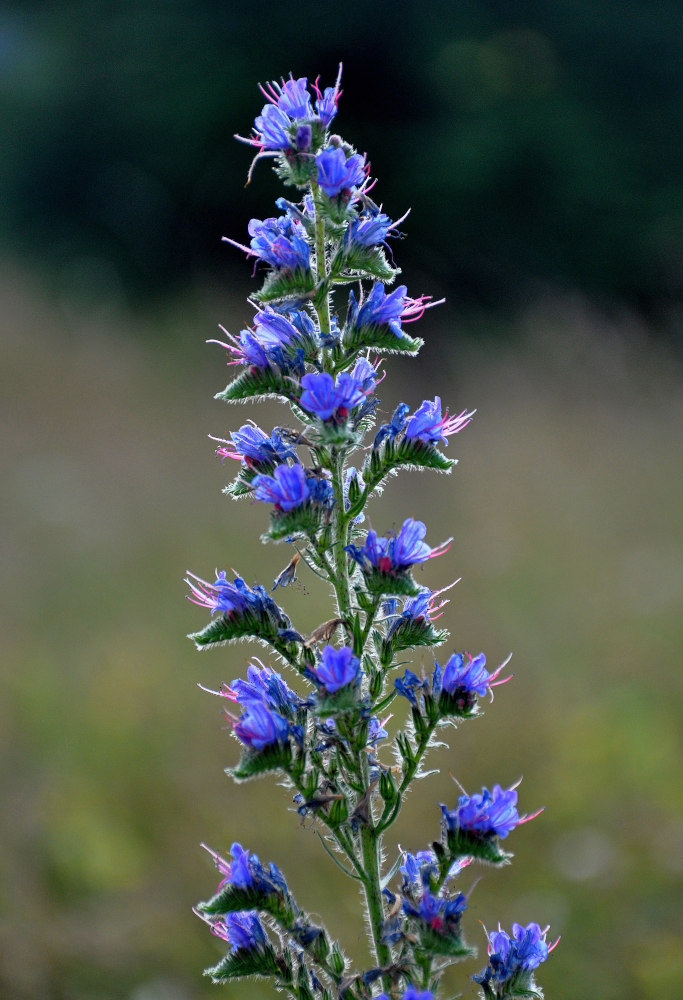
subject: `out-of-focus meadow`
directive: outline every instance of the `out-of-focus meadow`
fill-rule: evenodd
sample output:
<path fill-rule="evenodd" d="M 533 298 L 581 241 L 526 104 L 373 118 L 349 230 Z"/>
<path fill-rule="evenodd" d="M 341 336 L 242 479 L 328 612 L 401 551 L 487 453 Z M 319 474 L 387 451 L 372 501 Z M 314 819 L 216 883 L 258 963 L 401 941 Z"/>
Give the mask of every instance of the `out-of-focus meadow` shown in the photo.
<path fill-rule="evenodd" d="M 200 974 L 222 951 L 190 909 L 214 890 L 216 875 L 198 842 L 226 850 L 235 838 L 284 869 L 301 903 L 321 917 L 354 957 L 364 955 L 357 896 L 272 779 L 236 786 L 222 772 L 238 755 L 215 700 L 196 686 L 213 688 L 243 672 L 256 647 L 245 645 L 198 654 L 183 636 L 206 622 L 205 612 L 184 600 L 184 571 L 209 576 L 217 565 L 269 584 L 289 558 L 287 546 L 260 546 L 266 507 L 221 496 L 232 472 L 215 458 L 207 433 L 223 436 L 251 416 L 268 428 L 284 417 L 275 404 L 229 408 L 211 399 L 229 378 L 221 349 L 203 344 L 221 323 L 236 332 L 249 321 L 249 265 L 238 263 L 220 279 L 194 232 L 243 237 L 244 219 L 269 215 L 276 187 L 261 179 L 220 194 L 237 215 L 207 220 L 224 158 L 228 177 L 244 176 L 250 152 L 227 146 L 227 133 L 246 130 L 260 107 L 255 80 L 336 65 L 361 22 L 345 26 L 337 47 L 309 44 L 323 4 L 299 37 L 291 27 L 285 56 L 272 38 L 259 47 L 253 69 L 240 46 L 256 39 L 255 15 L 240 11 L 233 26 L 208 2 L 182 44 L 198 48 L 193 59 L 169 64 L 175 108 L 131 103 L 129 133 L 110 149 L 104 134 L 118 127 L 113 89 L 96 117 L 65 54 L 90 52 L 83 79 L 96 89 L 108 74 L 133 94 L 149 63 L 169 55 L 170 19 L 143 21 L 126 36 L 123 4 L 95 23 L 89 5 L 67 4 L 14 18 L 2 65 L 4 110 L 30 112 L 1 169 L 13 202 L 0 293 L 3 524 L 0 695 L 0 996 L 13 1000 L 201 1000 L 218 994 Z M 436 26 L 436 8 L 413 35 L 408 64 L 428 66 L 448 155 L 438 160 L 450 212 L 467 205 L 458 252 L 457 219 L 429 235 L 426 218 L 440 206 L 424 177 L 406 178 L 418 134 L 433 165 L 435 137 L 410 97 L 410 73 L 393 65 L 388 37 L 373 50 L 388 77 L 384 92 L 339 130 L 381 160 L 380 185 L 394 218 L 411 202 L 418 240 L 412 260 L 394 246 L 410 292 L 445 294 L 449 302 L 420 321 L 426 344 L 417 361 L 390 359 L 380 393 L 382 415 L 439 393 L 451 410 L 477 407 L 474 423 L 448 444 L 459 463 L 451 476 L 403 475 L 369 509 L 373 526 L 383 532 L 410 515 L 426 520 L 433 545 L 452 534 L 454 546 L 417 576 L 434 589 L 460 577 L 443 619 L 457 648 L 485 651 L 491 665 L 513 651 L 514 680 L 499 690 L 483 718 L 463 725 L 431 760 L 441 771 L 415 787 L 395 831 L 394 844 L 416 851 L 439 835 L 439 802 L 454 803 L 458 779 L 469 791 L 522 776 L 521 810 L 546 812 L 511 835 L 512 866 L 484 872 L 469 901 L 467 936 L 483 950 L 483 924 L 546 921 L 563 940 L 539 977 L 550 999 L 655 1000 L 676 996 L 683 973 L 679 935 L 683 832 L 680 657 L 683 586 L 680 357 L 670 335 L 679 312 L 680 267 L 674 234 L 682 184 L 650 158 L 640 174 L 625 125 L 615 155 L 621 170 L 599 212 L 586 194 L 608 162 L 588 150 L 569 229 L 550 234 L 565 190 L 549 166 L 570 162 L 570 135 L 580 135 L 594 61 L 575 77 L 572 51 L 601 52 L 594 5 L 584 47 L 551 19 L 551 5 L 529 3 L 515 21 L 510 5 L 493 3 L 484 18 L 469 3 Z M 302 571 L 300 588 L 285 591 L 281 602 L 304 632 L 329 616 L 328 594 Z M 17 43 L 24 37 L 41 78 L 19 99 L 6 88 Z M 190 152 L 173 114 L 185 122 L 222 116 L 217 144 Z M 613 61 L 644 66 L 639 108 L 667 81 L 663 66 L 605 46 Z M 201 90 L 195 73 L 216 74 L 222 38 L 227 78 L 240 78 L 240 99 Z M 531 45 L 542 73 L 497 78 L 510 47 Z M 643 6 L 629 37 L 673 51 L 664 16 L 652 26 Z M 154 162 L 149 137 L 150 121 L 157 136 L 178 140 L 175 178 Z M 564 133 L 553 127 L 535 182 L 523 159 L 543 147 L 544 123 L 571 104 Z M 511 158 L 510 188 L 480 173 L 486 149 Z M 181 220 L 190 278 L 176 282 L 179 251 L 161 223 Z M 448 987 L 472 997 L 480 959 L 455 970 Z M 637 248 L 622 225 L 629 207 L 650 225 Z M 39 246 L 37 220 L 58 178 L 49 218 L 50 246 Z M 230 986 L 225 996 L 266 1000 L 268 984 Z M 677 77 L 650 135 L 654 143 L 681 90 Z M 45 125 L 45 165 L 24 152 Z M 96 61 L 123 37 L 130 61 Z M 391 115 L 391 69 L 400 76 L 401 115 Z M 81 138 L 69 164 L 58 151 L 60 135 Z M 504 215 L 487 214 L 487 235 L 476 233 L 489 193 Z M 464 87 L 464 68 L 499 98 Z M 406 41 L 415 24 L 409 15 L 391 38 Z M 534 238 L 545 261 L 554 273 L 533 267 Z M 123 146 L 144 133 L 139 161 Z M 512 148 L 523 124 L 526 154 Z M 351 105 L 363 84 L 348 77 Z M 537 205 L 533 184 L 555 200 Z M 414 134 L 399 164 L 398 141 Z M 159 46 L 142 51 L 153 26 Z M 612 140 L 626 120 L 614 115 Z M 99 232 L 107 251 L 92 253 Z M 103 217 L 87 221 L 96 201 Z"/>

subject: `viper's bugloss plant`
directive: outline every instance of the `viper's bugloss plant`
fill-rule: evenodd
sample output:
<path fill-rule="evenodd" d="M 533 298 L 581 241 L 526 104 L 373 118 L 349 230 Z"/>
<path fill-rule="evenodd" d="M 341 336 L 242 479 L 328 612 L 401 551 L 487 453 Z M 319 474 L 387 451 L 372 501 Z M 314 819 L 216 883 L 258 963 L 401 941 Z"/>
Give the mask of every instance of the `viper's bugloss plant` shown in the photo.
<path fill-rule="evenodd" d="M 315 824 L 327 853 L 362 888 L 375 962 L 370 969 L 354 969 L 337 942 L 297 904 L 282 872 L 234 842 L 226 855 L 209 850 L 221 878 L 215 895 L 195 910 L 230 947 L 224 958 L 206 972 L 217 982 L 254 975 L 268 978 L 297 999 L 433 1000 L 446 966 L 476 956 L 461 927 L 469 898 L 456 884 L 462 872 L 477 861 L 500 867 L 512 857 L 500 845 L 518 826 L 535 816 L 518 813 L 516 786 L 458 795 L 457 802 L 435 807 L 431 842 L 404 853 L 385 844 L 412 781 L 421 776 L 425 756 L 445 727 L 479 714 L 506 664 L 488 672 L 485 655 L 454 651 L 422 673 L 398 669 L 403 651 L 445 644 L 449 632 L 434 626 L 448 599 L 416 582 L 411 568 L 447 552 L 450 540 L 433 546 L 426 525 L 411 515 L 385 535 L 364 524 L 366 506 L 400 468 L 449 472 L 456 462 L 441 449 L 473 419 L 467 408 L 451 416 L 438 395 L 414 410 L 399 402 L 387 423 L 380 422 L 376 390 L 384 375 L 380 355 L 416 355 L 423 342 L 403 329 L 434 303 L 429 296 L 409 297 L 405 285 L 386 291 L 399 273 L 386 240 L 400 235 L 396 223 L 370 197 L 369 163 L 331 128 L 340 96 L 340 77 L 330 89 L 292 77 L 261 89 L 267 101 L 246 141 L 258 150 L 254 161 L 272 157 L 278 177 L 298 191 L 298 200 L 277 199 L 279 216 L 249 223 L 250 246 L 228 240 L 254 258 L 265 273 L 251 326 L 220 341 L 236 374 L 217 398 L 227 401 L 279 399 L 290 408 L 290 420 L 269 433 L 250 420 L 218 444 L 217 455 L 240 463 L 226 493 L 271 505 L 264 540 L 285 541 L 294 551 L 269 590 L 221 570 L 212 583 L 189 573 L 190 600 L 212 612 L 210 622 L 191 636 L 199 649 L 247 637 L 261 642 L 297 682 L 293 690 L 275 667 L 252 661 L 245 674 L 214 692 L 230 704 L 226 714 L 242 752 L 229 772 L 238 782 L 270 771 L 292 790 L 295 811 Z M 488 934 L 488 966 L 473 977 L 486 1000 L 542 996 L 533 974 L 552 948 L 538 924 Z M 326 583 L 333 600 L 332 616 L 305 636 L 270 594 L 293 583 L 302 566 Z M 386 713 L 392 701 L 408 709 L 408 718 L 387 746 Z"/>

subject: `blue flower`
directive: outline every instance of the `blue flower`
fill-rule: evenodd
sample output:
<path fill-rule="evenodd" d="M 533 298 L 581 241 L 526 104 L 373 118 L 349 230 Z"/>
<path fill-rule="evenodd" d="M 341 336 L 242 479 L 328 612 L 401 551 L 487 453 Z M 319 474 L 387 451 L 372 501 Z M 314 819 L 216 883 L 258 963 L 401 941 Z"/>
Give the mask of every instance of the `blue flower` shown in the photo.
<path fill-rule="evenodd" d="M 334 491 L 332 484 L 328 479 L 320 475 L 308 476 L 306 480 L 310 492 L 311 500 L 323 507 L 330 509 L 334 506 L 335 502 Z"/>
<path fill-rule="evenodd" d="M 351 410 L 365 400 L 365 393 L 349 373 L 341 373 L 335 382 L 329 372 L 311 373 L 302 376 L 301 383 L 304 389 L 300 401 L 302 407 L 323 420 L 334 418 L 342 420 L 346 418 Z"/>
<path fill-rule="evenodd" d="M 289 216 L 262 220 L 253 219 L 249 222 L 248 231 L 252 238 L 250 245 L 255 254 L 267 263 L 274 267 L 291 270 L 298 268 L 308 269 L 310 264 L 310 247 L 305 238 L 302 224 Z"/>
<path fill-rule="evenodd" d="M 316 81 L 312 86 L 316 97 L 315 112 L 312 107 L 307 78 L 294 79 L 291 75 L 288 81 L 272 82 L 260 88 L 269 103 L 264 106 L 260 115 L 255 120 L 252 133 L 248 138 L 235 137 L 256 147 L 262 152 L 284 151 L 292 148 L 293 131 L 296 148 L 306 150 L 311 145 L 301 145 L 300 129 L 307 124 L 312 135 L 311 124 L 318 121 L 325 129 L 337 113 L 337 105 L 341 92 L 339 88 L 340 75 L 334 88 L 326 88 L 322 94 Z"/>
<path fill-rule="evenodd" d="M 397 677 L 394 681 L 395 688 L 398 693 L 409 700 L 416 708 L 419 704 L 417 694 L 429 691 L 429 682 L 425 679 L 421 679 L 413 672 L 407 669 L 402 677 Z"/>
<path fill-rule="evenodd" d="M 407 987 L 402 996 L 401 1000 L 434 1000 L 434 994 L 428 990 L 420 991 L 412 984 Z M 386 993 L 381 993 L 377 999 L 378 1000 L 392 1000 Z"/>
<path fill-rule="evenodd" d="M 376 450 L 384 440 L 393 441 L 396 437 L 404 429 L 408 413 L 410 408 L 406 403 L 400 402 L 396 408 L 389 423 L 380 426 L 373 442 L 373 450 Z"/>
<path fill-rule="evenodd" d="M 298 695 L 290 689 L 279 673 L 266 666 L 249 664 L 247 671 L 247 680 L 237 679 L 230 684 L 229 689 L 243 708 L 255 702 L 263 703 L 266 707 L 291 716 L 298 710 L 302 703 Z"/>
<path fill-rule="evenodd" d="M 289 735 L 289 723 L 284 717 L 268 709 L 264 703 L 259 701 L 249 701 L 241 717 L 233 723 L 234 732 L 243 744 L 250 749 L 261 750 L 268 746 L 279 742 L 286 743 Z"/>
<path fill-rule="evenodd" d="M 277 509 L 284 511 L 290 511 L 306 502 L 311 497 L 311 491 L 306 478 L 305 473 L 301 465 L 288 466 L 284 464 L 276 467 L 273 476 L 258 474 L 252 479 L 252 484 L 255 488 L 254 497 L 259 500 L 273 503 Z"/>
<path fill-rule="evenodd" d="M 365 299 L 359 305 L 352 290 L 349 295 L 349 326 L 357 328 L 365 326 L 379 326 L 388 325 L 394 334 L 400 338 L 403 334 L 400 323 L 401 317 L 405 308 L 407 288 L 405 285 L 398 286 L 391 294 L 385 294 L 383 282 L 376 282 Z"/>
<path fill-rule="evenodd" d="M 441 554 L 449 547 L 450 541 L 432 549 L 422 540 L 426 532 L 426 527 L 423 522 L 410 518 L 405 521 L 397 534 L 390 538 L 382 538 L 371 528 L 362 548 L 349 544 L 345 549 L 364 571 L 378 570 L 385 573 L 404 571 L 412 565 Z"/>
<path fill-rule="evenodd" d="M 458 693 L 475 693 L 483 697 L 486 693 L 491 676 L 485 668 L 486 658 L 483 652 L 473 658 L 466 654 L 466 661 L 461 653 L 455 653 L 450 658 L 443 669 L 442 690 L 451 695 Z"/>
<path fill-rule="evenodd" d="M 460 918 L 467 906 L 467 900 L 463 893 L 459 893 L 452 900 L 433 895 L 426 887 L 421 895 L 417 904 L 409 899 L 404 899 L 403 910 L 407 915 L 415 917 L 428 926 L 431 930 L 445 935 L 457 933 L 459 929 Z"/>
<path fill-rule="evenodd" d="M 272 104 L 268 104 L 263 107 L 261 114 L 254 120 L 254 136 L 246 141 L 265 150 L 284 150 L 290 146 L 290 141 L 288 133 L 288 129 L 291 123 L 287 114 L 280 108 Z"/>
<path fill-rule="evenodd" d="M 412 885 L 428 886 L 430 877 L 438 875 L 438 864 L 436 856 L 432 850 L 417 851 L 415 855 L 409 852 L 404 852 L 403 863 L 399 869 L 404 876 L 404 889 Z"/>
<path fill-rule="evenodd" d="M 450 830 L 463 830 L 482 838 L 495 836 L 504 839 L 516 826 L 535 818 L 542 809 L 531 815 L 520 817 L 516 808 L 518 796 L 514 786 L 506 790 L 499 785 L 494 785 L 491 793 L 485 786 L 481 792 L 471 796 L 463 795 L 459 797 L 456 809 L 450 812 L 442 805 L 442 815 L 445 826 Z"/>
<path fill-rule="evenodd" d="M 307 77 L 296 80 L 290 78 L 279 87 L 279 95 L 277 99 L 277 104 L 279 108 L 292 118 L 308 118 L 313 117 L 310 96 L 307 89 Z"/>
<path fill-rule="evenodd" d="M 270 436 L 255 424 L 247 424 L 241 426 L 238 431 L 232 433 L 230 443 L 233 449 L 223 446 L 216 449 L 217 455 L 222 458 L 228 457 L 241 460 L 243 465 L 252 468 L 264 463 L 271 466 L 283 462 L 287 459 L 298 461 L 296 453 L 293 447 L 284 441 L 279 430 L 275 429 Z M 224 445 L 229 443 L 224 441 Z"/>
<path fill-rule="evenodd" d="M 368 746 L 374 747 L 380 740 L 387 738 L 388 733 L 384 726 L 388 719 L 381 721 L 377 716 L 372 716 L 369 721 L 367 742 Z"/>
<path fill-rule="evenodd" d="M 288 888 L 284 876 L 274 863 L 270 863 L 266 869 L 261 863 L 257 855 L 244 850 L 239 842 L 235 842 L 230 846 L 231 861 L 227 861 L 218 853 L 203 845 L 210 853 L 218 870 L 223 877 L 219 886 L 219 890 L 228 885 L 243 889 L 254 888 L 266 893 L 288 893 Z"/>
<path fill-rule="evenodd" d="M 488 944 L 489 964 L 482 972 L 472 977 L 476 982 L 485 985 L 492 981 L 502 986 L 500 994 L 506 993 L 505 986 L 521 973 L 530 973 L 545 961 L 558 942 L 559 938 L 550 947 L 545 940 L 549 928 L 542 929 L 537 923 L 532 922 L 525 927 L 517 923 L 512 924 L 512 936 L 500 928 L 488 934 Z"/>
<path fill-rule="evenodd" d="M 234 952 L 242 949 L 249 950 L 264 946 L 267 940 L 265 932 L 258 915 L 255 910 L 229 913 L 224 920 L 213 925 L 214 933 L 231 943 L 231 951 Z M 221 924 L 223 933 L 219 933 L 218 928 Z"/>
<path fill-rule="evenodd" d="M 421 296 L 416 299 L 409 298 L 406 293 L 407 289 L 405 285 L 398 286 L 391 294 L 385 294 L 383 282 L 376 282 L 365 299 L 358 303 L 352 290 L 349 294 L 349 307 L 347 323 L 350 328 L 360 328 L 366 326 L 387 326 L 398 337 L 402 337 L 401 319 L 405 322 L 419 319 L 427 308 L 441 304 L 444 300 L 429 302 L 430 296 Z"/>
<path fill-rule="evenodd" d="M 362 183 L 366 176 L 364 158 L 359 154 L 353 154 L 347 158 L 343 149 L 338 147 L 329 147 L 320 152 L 316 157 L 316 162 L 318 170 L 317 181 L 320 186 L 329 197 L 333 197 Z"/>
<path fill-rule="evenodd" d="M 423 540 L 426 533 L 426 525 L 422 522 L 409 518 L 403 524 L 399 532 L 392 541 L 390 548 L 390 555 L 393 568 L 400 569 L 426 560 L 432 556 L 432 550 Z"/>
<path fill-rule="evenodd" d="M 229 342 L 213 341 L 224 347 L 234 355 L 234 363 L 242 362 L 263 369 L 273 364 L 279 365 L 283 371 L 296 370 L 303 370 L 304 355 L 301 332 L 293 322 L 280 313 L 267 309 L 257 313 L 254 319 L 254 329 L 241 330 L 239 341 L 224 330 Z"/>
<path fill-rule="evenodd" d="M 191 573 L 187 575 L 193 579 L 186 579 L 191 591 L 188 597 L 193 603 L 210 609 L 212 613 L 220 611 L 228 615 L 235 613 L 240 614 L 248 607 L 248 596 L 234 583 L 230 583 L 227 579 L 225 571 L 220 571 L 214 583 L 210 584 Z"/>
<path fill-rule="evenodd" d="M 328 644 L 323 648 L 320 662 L 311 670 L 310 675 L 315 682 L 321 684 L 327 693 L 332 694 L 344 687 L 354 684 L 360 678 L 360 659 L 353 655 L 353 650 L 347 646 L 337 649 Z"/>
<path fill-rule="evenodd" d="M 312 144 L 313 138 L 313 131 L 311 125 L 307 123 L 302 123 L 297 126 L 295 136 L 295 143 L 296 149 L 300 152 L 305 152 L 309 150 Z"/>
<path fill-rule="evenodd" d="M 337 113 L 337 104 L 340 94 L 338 87 L 325 89 L 322 95 L 318 89 L 314 86 L 318 95 L 316 102 L 316 110 L 320 119 L 326 128 Z"/>
<path fill-rule="evenodd" d="M 390 230 L 393 226 L 392 220 L 386 215 L 381 213 L 373 216 L 361 216 L 353 220 L 350 224 L 347 231 L 347 239 L 349 243 L 366 247 L 375 245 L 385 241 Z"/>
<path fill-rule="evenodd" d="M 442 416 L 440 397 L 436 396 L 433 401 L 425 400 L 414 414 L 409 418 L 405 431 L 406 440 L 418 440 L 424 443 L 433 443 L 440 441 L 447 445 L 447 436 L 457 433 L 469 424 L 475 411 L 468 412 L 464 410 L 456 417 Z"/>
<path fill-rule="evenodd" d="M 257 312 L 254 318 L 255 334 L 264 348 L 290 347 L 297 344 L 300 338 L 299 332 L 290 320 L 280 313 L 269 309 Z"/>

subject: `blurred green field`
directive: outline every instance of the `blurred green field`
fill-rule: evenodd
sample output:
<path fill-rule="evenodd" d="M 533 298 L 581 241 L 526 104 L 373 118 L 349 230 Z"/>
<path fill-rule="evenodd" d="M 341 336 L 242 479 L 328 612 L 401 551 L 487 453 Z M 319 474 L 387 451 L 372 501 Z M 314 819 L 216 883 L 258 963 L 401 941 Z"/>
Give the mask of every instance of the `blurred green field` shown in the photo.
<path fill-rule="evenodd" d="M 213 687 L 242 673 L 252 650 L 247 645 L 197 654 L 184 634 L 203 625 L 205 613 L 185 600 L 182 579 L 187 567 L 204 577 L 217 565 L 269 583 L 288 560 L 287 547 L 258 545 L 266 508 L 228 500 L 220 494 L 231 473 L 216 460 L 207 433 L 223 435 L 257 412 L 211 401 L 228 379 L 221 350 L 203 345 L 219 321 L 237 330 L 248 314 L 243 289 L 203 289 L 135 320 L 73 300 L 49 300 L 18 270 L 2 278 L 3 541 L 2 666 L 0 701 L 0 995 L 11 1000 L 200 1000 L 218 995 L 200 973 L 221 951 L 190 907 L 213 891 L 216 876 L 198 842 L 225 850 L 234 838 L 282 866 L 302 904 L 320 914 L 353 955 L 362 956 L 356 895 L 291 809 L 287 793 L 270 779 L 236 787 L 222 774 L 238 747 L 223 729 L 219 705 L 196 686 Z M 373 526 L 382 532 L 411 514 L 427 521 L 431 543 L 455 536 L 450 554 L 427 567 L 421 579 L 434 588 L 462 576 L 444 618 L 456 645 L 499 661 L 512 649 L 515 680 L 501 689 L 483 719 L 464 725 L 432 762 L 442 770 L 414 789 L 394 837 L 404 848 L 419 849 L 439 833 L 438 801 L 454 802 L 452 775 L 469 789 L 523 777 L 521 810 L 547 810 L 509 838 L 516 861 L 502 872 L 486 870 L 472 895 L 467 924 L 470 941 L 483 945 L 481 925 L 538 919 L 564 938 L 539 978 L 551 1000 L 664 1000 L 677 994 L 683 974 L 679 894 L 683 855 L 680 647 L 683 587 L 680 364 L 667 347 L 628 315 L 599 317 L 576 298 L 541 300 L 497 336 L 466 336 L 477 322 L 442 308 L 421 323 L 427 345 L 417 362 L 390 360 L 381 392 L 385 414 L 402 398 L 413 406 L 437 391 L 452 409 L 477 407 L 475 422 L 448 447 L 461 460 L 452 477 L 403 476 L 370 509 Z M 324 592 L 305 576 L 306 589 L 285 591 L 283 604 L 304 631 L 328 616 Z M 456 970 L 450 988 L 472 997 L 476 961 Z M 223 993 L 236 999 L 272 996 L 268 985 L 246 984 Z M 261 406 L 258 419 L 266 427 L 277 408 Z"/>

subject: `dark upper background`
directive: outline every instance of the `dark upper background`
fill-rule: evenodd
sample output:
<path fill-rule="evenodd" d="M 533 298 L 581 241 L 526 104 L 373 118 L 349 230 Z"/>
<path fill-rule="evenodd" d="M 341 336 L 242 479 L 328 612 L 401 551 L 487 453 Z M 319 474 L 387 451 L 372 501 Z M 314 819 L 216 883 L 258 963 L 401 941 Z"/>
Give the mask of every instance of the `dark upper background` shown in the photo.
<path fill-rule="evenodd" d="M 675 2 L 611 4 L 586 0 L 461 2 L 252 4 L 182 0 L 84 3 L 24 3 L 0 12 L 0 118 L 4 135 L 0 180 L 4 196 L 2 238 L 8 249 L 39 265 L 52 281 L 89 285 L 91 295 L 121 294 L 133 306 L 187 285 L 199 276 L 238 268 L 238 261 L 220 242 L 221 234 L 243 232 L 251 210 L 237 195 L 244 182 L 248 150 L 237 147 L 231 133 L 247 134 L 263 100 L 254 85 L 290 71 L 332 83 L 339 60 L 344 62 L 343 134 L 370 156 L 380 198 L 394 218 L 412 206 L 403 266 L 430 258 L 430 271 L 459 303 L 498 309 L 527 302 L 546 287 L 579 288 L 605 307 L 622 301 L 666 326 L 673 323 L 680 294 L 683 217 L 683 144 L 679 141 L 683 91 L 680 6 Z M 255 175 L 263 213 L 274 210 L 268 196 L 275 188 L 265 164 Z"/>
<path fill-rule="evenodd" d="M 211 398 L 227 381 L 222 351 L 203 344 L 221 322 L 234 333 L 250 318 L 251 265 L 220 236 L 244 240 L 249 217 L 268 217 L 281 190 L 265 161 L 244 189 L 251 151 L 231 137 L 248 131 L 263 102 L 256 85 L 290 72 L 331 84 L 343 60 L 344 88 L 336 128 L 372 161 L 377 198 L 393 218 L 413 207 L 393 250 L 410 293 L 447 297 L 418 324 L 426 343 L 417 360 L 388 359 L 379 407 L 383 419 L 401 398 L 413 407 L 438 392 L 452 411 L 477 407 L 474 423 L 448 445 L 460 463 L 451 477 L 402 475 L 369 510 L 380 532 L 412 515 L 425 519 L 432 544 L 454 535 L 453 548 L 418 578 L 434 588 L 462 576 L 442 619 L 456 648 L 484 649 L 492 665 L 514 650 L 514 680 L 432 760 L 442 771 L 414 789 L 388 850 L 419 849 L 438 833 L 438 801 L 455 801 L 450 772 L 470 790 L 523 777 L 521 809 L 547 811 L 508 838 L 515 864 L 484 874 L 470 898 L 466 934 L 482 951 L 483 923 L 547 920 L 564 939 L 540 977 L 551 1000 L 663 1000 L 680 991 L 681 771 L 681 607 L 683 603 L 680 338 L 682 45 L 679 3 L 570 0 L 389 3 L 70 2 L 0 5 L 0 236 L 6 264 L 0 277 L 2 555 L 0 559 L 0 996 L 15 1000 L 201 1000 L 219 995 L 199 974 L 221 951 L 189 907 L 212 892 L 216 878 L 197 842 L 226 850 L 235 838 L 283 868 L 302 904 L 323 918 L 353 956 L 362 955 L 356 895 L 291 811 L 287 793 L 269 780 L 234 787 L 221 772 L 237 757 L 215 701 L 194 686 L 214 688 L 243 673 L 251 649 L 243 646 L 197 655 L 184 637 L 207 617 L 184 599 L 183 570 L 209 576 L 217 564 L 268 584 L 290 558 L 282 546 L 259 546 L 266 505 L 229 502 L 220 492 L 233 473 L 215 459 L 207 433 L 224 436 L 252 415 L 267 429 L 284 418 L 277 405 L 229 409 Z M 282 604 L 303 632 L 329 617 L 328 595 L 302 573 L 304 589 L 283 591 Z M 455 970 L 446 986 L 472 998 L 475 961 Z M 248 983 L 224 996 L 267 1000 L 269 984 Z"/>

